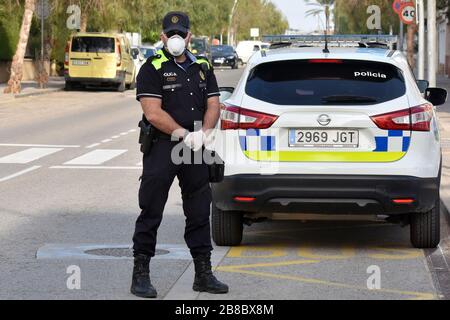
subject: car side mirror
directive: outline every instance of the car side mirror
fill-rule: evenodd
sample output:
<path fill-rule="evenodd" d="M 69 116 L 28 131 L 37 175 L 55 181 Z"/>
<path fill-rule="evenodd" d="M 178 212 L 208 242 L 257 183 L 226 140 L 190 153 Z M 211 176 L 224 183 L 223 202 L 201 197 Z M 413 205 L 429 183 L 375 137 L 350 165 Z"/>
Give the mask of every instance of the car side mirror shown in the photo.
<path fill-rule="evenodd" d="M 430 88 L 429 87 L 429 81 L 425 80 L 417 80 L 416 82 L 419 89 L 421 93 L 425 93 L 426 89 Z"/>
<path fill-rule="evenodd" d="M 220 96 L 220 103 L 222 103 L 229 99 L 232 95 L 235 89 L 236 88 L 230 87 L 221 87 L 219 88 Z"/>
<path fill-rule="evenodd" d="M 425 92 L 425 99 L 432 103 L 435 106 L 439 106 L 445 104 L 447 100 L 447 94 L 448 96 L 447 90 L 440 88 L 427 88 Z"/>

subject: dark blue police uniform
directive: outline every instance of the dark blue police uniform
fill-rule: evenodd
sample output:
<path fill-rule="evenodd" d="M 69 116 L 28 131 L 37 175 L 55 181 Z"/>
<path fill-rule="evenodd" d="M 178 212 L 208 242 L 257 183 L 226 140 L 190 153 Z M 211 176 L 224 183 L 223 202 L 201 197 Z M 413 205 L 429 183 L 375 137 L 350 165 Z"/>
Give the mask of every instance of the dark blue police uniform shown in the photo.
<path fill-rule="evenodd" d="M 211 191 L 209 185 L 209 176 L 207 164 L 174 164 L 171 157 L 173 148 L 181 142 L 171 140 L 170 136 L 160 133 L 158 138 L 149 154 L 144 156 L 143 163 L 143 172 L 139 196 L 139 204 L 142 211 L 136 223 L 135 233 L 133 239 L 135 256 L 142 254 L 154 257 L 157 237 L 157 231 L 161 223 L 168 194 L 175 177 L 178 177 L 183 199 L 183 208 L 186 218 L 185 239 L 193 257 L 211 252 L 210 218 Z M 189 61 L 182 65 L 178 64 L 175 59 L 163 48 L 152 58 L 147 61 L 140 70 L 137 80 L 137 100 L 147 97 L 162 99 L 162 108 L 180 125 L 190 131 L 194 131 L 194 123 L 203 121 L 207 106 L 208 98 L 220 95 L 216 79 L 211 65 L 206 59 L 194 57 L 188 50 L 186 54 Z M 193 151 L 189 151 L 192 159 L 194 159 Z"/>

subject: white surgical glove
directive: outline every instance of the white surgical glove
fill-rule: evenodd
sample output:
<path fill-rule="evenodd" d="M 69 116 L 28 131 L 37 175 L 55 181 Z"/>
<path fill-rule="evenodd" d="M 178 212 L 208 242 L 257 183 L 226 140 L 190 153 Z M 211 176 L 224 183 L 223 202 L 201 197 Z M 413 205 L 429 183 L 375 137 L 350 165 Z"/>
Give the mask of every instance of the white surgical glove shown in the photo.
<path fill-rule="evenodd" d="M 188 134 L 184 139 L 184 143 L 191 149 L 195 152 L 196 152 L 202 149 L 205 143 L 206 139 L 206 135 L 202 130 L 194 132 Z"/>

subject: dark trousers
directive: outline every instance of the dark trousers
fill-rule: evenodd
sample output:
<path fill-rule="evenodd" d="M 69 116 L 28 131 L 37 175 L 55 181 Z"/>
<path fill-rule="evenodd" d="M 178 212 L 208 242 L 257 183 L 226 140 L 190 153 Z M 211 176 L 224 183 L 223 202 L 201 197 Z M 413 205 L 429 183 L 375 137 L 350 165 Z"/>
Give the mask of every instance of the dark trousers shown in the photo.
<path fill-rule="evenodd" d="M 139 195 L 139 204 L 142 211 L 136 223 L 135 233 L 133 238 L 134 246 L 134 255 L 143 254 L 154 257 L 157 238 L 157 232 L 162 220 L 164 208 L 168 198 L 168 194 L 175 177 L 178 177 L 183 197 L 183 208 L 186 219 L 186 224 L 184 237 L 193 257 L 197 255 L 212 252 L 210 229 L 210 218 L 211 190 L 209 186 L 209 176 L 207 164 L 174 164 L 171 157 L 172 149 L 179 143 L 166 140 L 158 140 L 153 147 L 149 155 L 144 156 L 143 173 Z M 193 151 L 191 155 L 192 163 L 194 158 Z"/>

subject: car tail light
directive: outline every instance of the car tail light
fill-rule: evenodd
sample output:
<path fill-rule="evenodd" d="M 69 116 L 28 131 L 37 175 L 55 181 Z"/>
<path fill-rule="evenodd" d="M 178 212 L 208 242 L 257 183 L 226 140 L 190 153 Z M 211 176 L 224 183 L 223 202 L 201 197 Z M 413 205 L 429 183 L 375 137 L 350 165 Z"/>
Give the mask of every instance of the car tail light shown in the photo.
<path fill-rule="evenodd" d="M 380 129 L 389 130 L 400 130 L 423 131 L 430 131 L 431 125 L 431 121 L 433 118 L 433 106 L 430 104 L 426 104 L 419 106 L 408 109 L 380 115 L 371 117 L 371 118 Z"/>
<path fill-rule="evenodd" d="M 70 46 L 70 42 L 67 42 L 65 49 L 65 58 L 64 62 L 65 66 L 69 66 L 69 56 Z"/>
<path fill-rule="evenodd" d="M 122 62 L 122 56 L 120 42 L 117 38 L 116 40 L 116 58 L 117 66 L 120 67 Z"/>
<path fill-rule="evenodd" d="M 278 116 L 268 114 L 254 111 L 231 105 L 222 105 L 221 124 L 221 130 L 254 129 L 269 129 L 278 118 Z"/>
<path fill-rule="evenodd" d="M 408 198 L 406 199 L 394 199 L 392 200 L 394 204 L 404 205 L 411 204 L 412 204 L 416 201 L 413 199 Z"/>
<path fill-rule="evenodd" d="M 256 201 L 256 198 L 252 197 L 248 197 L 236 196 L 238 197 L 234 197 L 234 199 L 236 202 L 240 202 L 249 203 Z"/>

